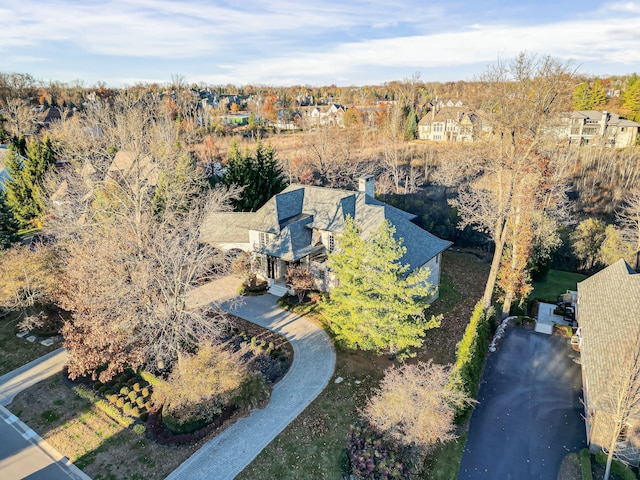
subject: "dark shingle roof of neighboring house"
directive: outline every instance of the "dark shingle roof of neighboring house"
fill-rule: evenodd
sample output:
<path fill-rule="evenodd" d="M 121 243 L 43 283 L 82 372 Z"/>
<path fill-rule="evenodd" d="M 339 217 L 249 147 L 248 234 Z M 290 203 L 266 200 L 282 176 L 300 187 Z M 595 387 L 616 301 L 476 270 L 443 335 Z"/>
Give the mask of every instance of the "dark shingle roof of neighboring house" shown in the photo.
<path fill-rule="evenodd" d="M 581 358 L 588 384 L 589 405 L 599 409 L 603 409 L 603 397 L 606 393 L 606 387 L 616 368 L 618 368 L 627 351 L 634 347 L 640 333 L 640 276 L 622 259 L 578 284 L 579 301 L 578 310 L 578 321 L 582 335 Z"/>
<path fill-rule="evenodd" d="M 249 229 L 274 234 L 275 238 L 270 244 L 263 248 L 262 252 L 289 261 L 294 261 L 311 253 L 316 247 L 312 243 L 312 228 L 337 233 L 344 232 L 344 222 L 348 216 L 353 217 L 365 235 L 371 234 L 386 218 L 396 229 L 395 238 L 402 238 L 407 251 L 401 261 L 412 269 L 418 268 L 451 245 L 451 242 L 443 240 L 429 233 L 411 222 L 415 215 L 405 212 L 366 195 L 362 192 L 293 184 L 289 186 L 281 193 L 273 197 L 255 213 L 214 213 L 207 215 L 202 228 L 202 240 L 212 243 L 249 243 Z"/>

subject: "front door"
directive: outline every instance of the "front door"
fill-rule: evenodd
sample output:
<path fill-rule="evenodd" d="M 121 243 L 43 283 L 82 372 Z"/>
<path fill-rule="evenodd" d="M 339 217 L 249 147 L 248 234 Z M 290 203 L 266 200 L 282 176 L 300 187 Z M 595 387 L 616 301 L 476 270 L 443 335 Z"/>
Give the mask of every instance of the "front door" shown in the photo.
<path fill-rule="evenodd" d="M 268 256 L 267 259 L 267 274 L 268 278 L 277 279 L 279 278 L 279 261 L 278 259 L 274 257 Z"/>

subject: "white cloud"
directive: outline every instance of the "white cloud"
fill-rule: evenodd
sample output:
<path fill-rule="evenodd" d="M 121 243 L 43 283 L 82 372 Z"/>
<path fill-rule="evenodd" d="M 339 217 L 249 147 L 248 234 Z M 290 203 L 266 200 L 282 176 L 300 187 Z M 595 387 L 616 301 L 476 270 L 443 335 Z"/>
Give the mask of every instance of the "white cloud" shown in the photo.
<path fill-rule="evenodd" d="M 397 71 L 413 72 L 435 68 L 457 68 L 494 62 L 498 56 L 509 57 L 525 50 L 583 62 L 627 65 L 632 69 L 640 63 L 640 1 L 631 1 L 606 4 L 594 11 L 584 11 L 570 20 L 533 25 L 534 18 L 513 18 L 514 7 L 509 17 L 488 19 L 468 14 L 463 18 L 464 3 L 443 4 L 444 8 L 428 7 L 417 0 L 305 0 L 246 0 L 242 2 L 211 0 L 107 0 L 100 3 L 63 0 L 30 0 L 29 4 L 12 1 L 11 8 L 1 7 L 0 49 L 5 69 L 24 69 L 31 63 L 36 69 L 42 60 L 28 61 L 29 57 L 49 59 L 47 75 L 56 78 L 56 72 L 86 68 L 77 59 L 95 57 L 121 82 L 131 83 L 156 76 L 168 77 L 170 72 L 183 71 L 191 81 L 282 84 L 307 83 L 362 83 L 402 77 Z M 134 70 L 137 58 L 154 72 L 122 71 L 118 63 L 124 63 Z"/>
<path fill-rule="evenodd" d="M 600 21 L 573 21 L 527 27 L 516 27 L 508 25 L 475 25 L 467 30 L 429 35 L 400 37 L 341 44 L 326 52 L 307 55 L 302 51 L 275 58 L 258 59 L 239 64 L 227 74 L 201 78 L 215 79 L 217 83 L 245 83 L 249 81 L 280 83 L 293 79 L 293 83 L 318 81 L 322 83 L 341 75 L 358 81 L 358 71 L 370 67 L 397 69 L 401 68 L 419 70 L 434 67 L 454 67 L 483 62 L 490 63 L 495 61 L 499 55 L 508 58 L 522 51 L 546 54 L 569 60 L 583 62 L 595 60 L 606 63 L 622 63 L 633 67 L 640 62 L 640 52 L 638 34 L 640 30 L 640 16 L 618 20 Z"/>

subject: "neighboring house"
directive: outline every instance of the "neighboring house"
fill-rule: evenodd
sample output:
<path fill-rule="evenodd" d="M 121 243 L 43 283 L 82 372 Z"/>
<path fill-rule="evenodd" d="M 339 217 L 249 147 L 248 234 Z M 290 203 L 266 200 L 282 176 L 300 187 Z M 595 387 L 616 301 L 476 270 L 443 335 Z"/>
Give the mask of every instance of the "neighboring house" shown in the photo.
<path fill-rule="evenodd" d="M 638 140 L 640 124 L 623 118 L 616 114 L 605 111 L 573 111 L 562 117 L 560 123 L 556 129 L 559 137 L 569 139 L 570 144 L 583 145 L 603 145 L 609 147 L 621 148 L 634 146 Z"/>
<path fill-rule="evenodd" d="M 334 126 L 344 126 L 343 117 L 347 109 L 343 106 L 338 104 L 333 103 L 327 106 L 318 106 L 308 107 L 301 109 L 304 122 L 307 127 L 331 125 Z"/>
<path fill-rule="evenodd" d="M 463 108 L 459 107 L 448 107 L 440 108 L 432 107 L 428 113 L 418 122 L 418 139 L 444 142 L 471 142 L 477 134 L 479 129 L 479 118 L 473 113 L 467 111 Z"/>
<path fill-rule="evenodd" d="M 429 282 L 438 287 L 440 278 L 441 253 L 450 246 L 451 242 L 440 239 L 411 222 L 416 216 L 393 207 L 375 199 L 373 177 L 366 177 L 359 180 L 360 191 L 352 191 L 294 184 L 272 198 L 256 212 L 242 213 L 219 212 L 211 213 L 205 218 L 201 231 L 201 239 L 224 250 L 237 249 L 253 253 L 256 273 L 268 281 L 272 292 L 281 295 L 286 291 L 284 277 L 289 264 L 307 264 L 315 277 L 317 289 L 327 291 L 336 283 L 327 267 L 327 255 L 335 249 L 344 230 L 347 217 L 353 218 L 365 236 L 375 231 L 386 219 L 396 228 L 395 237 L 402 240 L 407 252 L 400 261 L 409 265 L 412 271 L 419 268 L 430 268 Z"/>
<path fill-rule="evenodd" d="M 606 434 L 607 424 L 611 421 L 610 390 L 611 380 L 619 370 L 623 360 L 622 355 L 634 347 L 640 335 L 640 310 L 637 305 L 640 298 L 640 276 L 622 259 L 578 284 L 578 303 L 577 314 L 578 326 L 577 338 L 581 354 L 585 410 L 586 414 L 587 441 L 593 453 L 610 443 Z M 640 435 L 637 429 L 640 425 L 640 417 L 635 425 L 627 425 L 619 439 L 617 456 L 628 462 L 637 465 L 640 458 Z"/>

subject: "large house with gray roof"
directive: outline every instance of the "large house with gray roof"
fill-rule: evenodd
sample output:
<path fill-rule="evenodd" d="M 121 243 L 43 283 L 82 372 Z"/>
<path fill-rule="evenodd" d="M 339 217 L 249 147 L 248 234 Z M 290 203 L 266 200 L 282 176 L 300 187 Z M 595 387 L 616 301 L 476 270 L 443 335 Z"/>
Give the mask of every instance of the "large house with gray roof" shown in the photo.
<path fill-rule="evenodd" d="M 567 138 L 571 144 L 581 145 L 600 145 L 608 147 L 623 148 L 636 145 L 640 129 L 640 124 L 621 117 L 617 114 L 604 111 L 573 111 L 568 113 L 562 118 L 557 130 L 558 135 L 562 138 Z"/>
<path fill-rule="evenodd" d="M 612 426 L 614 386 L 621 371 L 625 371 L 624 364 L 632 358 L 640 344 L 640 310 L 637 305 L 640 298 L 640 276 L 622 259 L 578 284 L 577 322 L 579 326 L 577 334 L 581 356 L 587 435 L 587 441 L 593 453 L 608 445 Z M 637 466 L 640 459 L 640 407 L 637 413 L 637 422 L 632 420 L 622 427 L 617 446 L 617 457 Z"/>
<path fill-rule="evenodd" d="M 347 217 L 352 217 L 365 236 L 374 231 L 386 220 L 394 226 L 396 239 L 401 239 L 407 251 L 400 261 L 409 265 L 411 271 L 420 268 L 428 268 L 430 272 L 429 282 L 437 288 L 440 278 L 441 253 L 450 246 L 451 242 L 440 239 L 411 222 L 416 216 L 374 199 L 374 182 L 373 177 L 359 179 L 359 191 L 353 191 L 293 184 L 272 198 L 256 212 L 213 212 L 206 217 L 201 228 L 201 239 L 225 251 L 237 249 L 253 253 L 256 274 L 268 281 L 271 293 L 282 295 L 286 292 L 284 277 L 289 265 L 296 264 L 308 265 L 314 276 L 317 289 L 327 291 L 336 283 L 327 267 L 328 253 L 336 249 L 341 234 L 344 230 Z"/>

